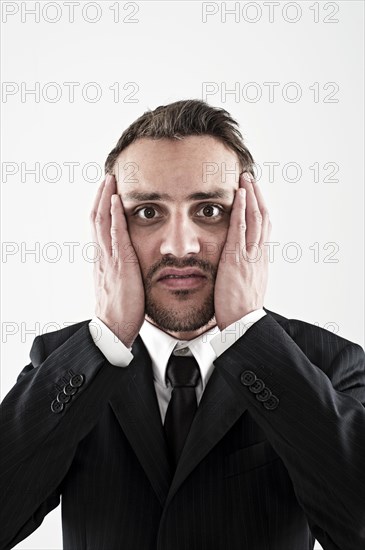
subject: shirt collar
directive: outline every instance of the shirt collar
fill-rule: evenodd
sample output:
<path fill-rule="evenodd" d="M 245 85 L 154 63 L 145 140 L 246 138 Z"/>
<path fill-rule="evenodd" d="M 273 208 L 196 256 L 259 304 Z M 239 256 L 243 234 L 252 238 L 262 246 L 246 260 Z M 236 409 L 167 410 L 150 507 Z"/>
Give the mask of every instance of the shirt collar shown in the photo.
<path fill-rule="evenodd" d="M 176 349 L 187 347 L 195 358 L 200 368 L 203 392 L 214 369 L 213 361 L 218 357 L 210 343 L 211 339 L 220 332 L 217 326 L 208 330 L 204 333 L 191 340 L 179 340 L 168 334 L 145 319 L 139 333 L 147 349 L 151 359 L 154 378 L 156 382 L 165 388 L 170 385 L 166 383 L 166 370 L 168 361 L 172 352 Z"/>

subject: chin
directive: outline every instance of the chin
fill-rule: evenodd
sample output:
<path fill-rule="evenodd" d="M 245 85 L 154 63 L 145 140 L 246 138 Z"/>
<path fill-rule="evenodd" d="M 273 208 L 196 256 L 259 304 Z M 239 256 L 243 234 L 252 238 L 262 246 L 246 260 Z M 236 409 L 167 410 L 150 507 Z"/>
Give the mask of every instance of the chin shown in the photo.
<path fill-rule="evenodd" d="M 146 298 L 146 315 L 158 326 L 164 330 L 178 332 L 190 332 L 198 330 L 205 326 L 214 319 L 214 298 L 212 292 L 207 296 L 193 297 L 189 291 L 182 290 L 172 292 L 166 299 L 156 299 L 150 296 Z M 178 296 L 174 299 L 175 292 L 178 292 Z"/>

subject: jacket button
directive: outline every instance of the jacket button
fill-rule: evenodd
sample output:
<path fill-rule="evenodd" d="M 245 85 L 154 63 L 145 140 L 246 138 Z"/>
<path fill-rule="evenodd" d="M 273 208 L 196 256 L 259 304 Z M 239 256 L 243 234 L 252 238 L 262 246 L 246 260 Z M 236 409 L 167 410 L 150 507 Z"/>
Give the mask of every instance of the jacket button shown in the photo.
<path fill-rule="evenodd" d="M 70 380 L 70 385 L 75 388 L 79 388 L 84 382 L 84 376 L 81 374 L 77 374 L 73 376 L 72 377 Z"/>
<path fill-rule="evenodd" d="M 256 379 L 256 381 L 252 384 L 249 387 L 249 389 L 252 393 L 257 394 L 261 392 L 265 387 L 265 386 L 264 382 L 260 379 Z"/>
<path fill-rule="evenodd" d="M 77 393 L 78 389 L 77 387 L 73 387 L 69 384 L 68 384 L 63 388 L 63 392 L 68 396 L 71 396 Z"/>
<path fill-rule="evenodd" d="M 274 395 L 271 395 L 271 396 L 267 401 L 263 402 L 264 407 L 268 410 L 272 410 L 276 409 L 279 403 L 279 399 Z"/>
<path fill-rule="evenodd" d="M 244 371 L 241 375 L 241 377 L 240 378 L 243 385 L 248 386 L 252 385 L 257 379 L 256 374 L 251 371 Z"/>
<path fill-rule="evenodd" d="M 268 401 L 268 400 L 272 395 L 272 393 L 270 389 L 266 387 L 260 392 L 261 393 L 256 394 L 256 399 L 261 402 L 263 402 Z"/>
<path fill-rule="evenodd" d="M 67 403 L 71 400 L 71 396 L 70 395 L 66 395 L 63 391 L 60 391 L 57 396 L 56 398 L 59 403 Z"/>
<path fill-rule="evenodd" d="M 52 401 L 51 406 L 51 411 L 55 413 L 61 413 L 64 408 L 64 404 L 56 400 L 58 399 L 56 399 Z"/>

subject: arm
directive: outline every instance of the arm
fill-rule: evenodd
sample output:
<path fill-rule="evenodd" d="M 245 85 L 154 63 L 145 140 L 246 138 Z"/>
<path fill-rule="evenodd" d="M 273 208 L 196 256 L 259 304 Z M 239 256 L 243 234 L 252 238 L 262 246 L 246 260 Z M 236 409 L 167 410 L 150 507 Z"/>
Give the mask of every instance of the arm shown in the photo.
<path fill-rule="evenodd" d="M 79 441 L 93 428 L 115 385 L 115 377 L 129 369 L 116 369 L 107 363 L 104 356 L 95 345 L 90 335 L 87 323 L 66 340 L 67 329 L 35 338 L 30 354 L 33 361 L 22 370 L 15 385 L 1 403 L 1 424 L 0 491 L 2 496 L 0 542 L 0 549 L 10 548 L 33 532 L 42 522 L 45 515 L 57 506 L 60 500 L 60 485 L 70 466 Z M 59 332 L 65 340 L 47 356 L 46 347 L 49 351 L 59 343 Z M 70 395 L 64 393 L 65 386 Z M 56 398 L 60 395 L 61 404 Z"/>
<path fill-rule="evenodd" d="M 322 339 L 321 348 L 311 361 L 291 337 L 270 315 L 266 315 L 249 329 L 232 347 L 214 362 L 239 399 L 244 400 L 252 417 L 265 432 L 269 441 L 286 466 L 299 502 L 305 512 L 312 531 L 325 550 L 362 550 L 365 545 L 365 356 L 361 347 L 341 338 L 327 342 L 323 332 L 316 334 Z M 248 372 L 264 383 L 266 390 L 261 389 L 261 398 L 267 398 L 266 391 L 270 390 L 274 397 L 268 409 L 255 392 L 260 386 Z M 314 348 L 314 333 L 305 336 L 306 349 Z M 326 358 L 322 365 L 313 363 L 313 359 Z"/>
<path fill-rule="evenodd" d="M 37 337 L 34 341 L 30 354 L 31 362 L 20 374 L 15 385 L 5 398 L 1 406 L 1 430 L 0 487 L 2 499 L 6 506 L 2 506 L 0 513 L 0 549 L 9 549 L 33 532 L 41 523 L 45 515 L 59 504 L 62 484 L 74 457 L 78 443 L 91 431 L 108 401 L 117 381 L 128 373 L 128 368 L 117 369 L 109 363 L 94 341 L 88 321 L 81 326 L 72 327 Z M 100 244 L 102 252 L 99 262 L 95 263 L 94 275 L 97 314 L 115 329 L 115 333 L 127 347 L 133 344 L 144 318 L 144 290 L 138 261 L 125 263 L 119 247 L 125 247 L 129 256 L 131 245 L 121 201 L 116 193 L 115 179 L 109 176 L 102 183 L 97 193 L 91 214 L 92 231 L 96 243 Z M 127 349 L 129 360 L 123 366 L 127 366 L 133 357 Z M 70 338 L 66 332 L 70 329 L 74 331 Z"/>
<path fill-rule="evenodd" d="M 255 324 L 214 362 L 239 399 L 243 399 L 254 419 L 263 429 L 272 445 L 283 461 L 291 478 L 298 501 L 306 513 L 311 529 L 326 550 L 362 550 L 365 546 L 365 409 L 365 381 L 364 352 L 360 347 L 341 338 L 333 339 L 333 333 L 307 326 L 302 343 L 303 351 L 272 316 L 266 315 Z M 267 284 L 268 264 L 268 252 L 264 245 L 270 237 L 271 225 L 267 208 L 258 185 L 245 173 L 240 179 L 233 206 L 225 246 L 222 251 L 217 273 L 214 298 L 218 328 L 228 325 L 246 313 L 262 307 Z M 239 246 L 239 255 L 231 254 L 237 242 Z M 330 334 L 333 343 L 329 343 L 325 333 Z"/>

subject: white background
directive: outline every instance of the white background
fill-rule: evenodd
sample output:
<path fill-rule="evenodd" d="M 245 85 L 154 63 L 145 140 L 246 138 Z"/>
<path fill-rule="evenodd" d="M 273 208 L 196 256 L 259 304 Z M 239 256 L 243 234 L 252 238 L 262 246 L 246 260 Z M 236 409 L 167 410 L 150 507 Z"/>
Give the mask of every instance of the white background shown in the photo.
<path fill-rule="evenodd" d="M 6 254 L 2 256 L 2 345 L 1 398 L 9 392 L 22 368 L 29 362 L 29 352 L 34 336 L 94 316 L 92 260 L 87 261 L 87 244 L 91 241 L 88 216 L 101 176 L 88 162 L 101 166 L 124 129 L 146 110 L 180 99 L 197 98 L 225 108 L 239 121 L 246 143 L 263 173 L 258 181 L 269 208 L 273 226 L 271 241 L 276 242 L 265 306 L 285 316 L 314 323 L 364 346 L 363 271 L 363 118 L 363 2 L 282 2 L 274 7 L 262 2 L 239 2 L 236 14 L 224 16 L 224 4 L 211 2 L 205 9 L 201 2 L 150 2 L 80 2 L 74 9 L 74 22 L 70 22 L 70 12 L 63 2 L 39 3 L 39 23 L 27 10 L 37 8 L 35 2 L 2 2 L 2 79 L 8 93 L 2 98 L 2 239 Z M 62 548 L 60 507 L 48 515 L 39 529 L 15 548 L 26 550 Z M 25 170 L 33 168 L 39 163 L 40 180 Z M 73 102 L 66 82 L 77 83 Z M 39 86 L 39 101 L 25 91 Z M 67 163 L 76 163 L 73 182 Z M 268 163 L 280 163 L 271 175 Z M 207 16 L 203 22 L 204 9 L 218 12 Z M 237 89 L 238 97 L 223 91 Z M 236 4 L 228 1 L 226 8 L 232 9 Z M 97 90 L 102 97 L 93 102 Z M 74 243 L 74 260 L 69 244 Z M 119 98 L 114 97 L 119 85 Z"/>

